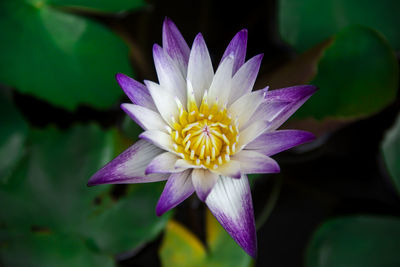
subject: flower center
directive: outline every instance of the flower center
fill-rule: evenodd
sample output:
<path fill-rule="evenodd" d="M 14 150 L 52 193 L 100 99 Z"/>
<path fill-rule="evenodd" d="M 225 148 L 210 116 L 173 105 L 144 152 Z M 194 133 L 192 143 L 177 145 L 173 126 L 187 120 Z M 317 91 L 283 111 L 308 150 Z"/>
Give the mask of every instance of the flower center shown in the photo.
<path fill-rule="evenodd" d="M 200 166 L 211 169 L 216 169 L 224 163 L 230 161 L 230 156 L 234 154 L 236 150 L 236 146 L 239 140 L 238 125 L 237 121 L 232 120 L 227 111 L 226 106 L 220 107 L 217 100 L 210 105 L 208 99 L 206 90 L 199 109 L 192 94 L 188 94 L 188 99 L 187 110 L 185 110 L 180 102 L 176 99 L 179 111 L 179 121 L 172 117 L 172 125 L 171 136 L 174 141 L 174 149 L 182 158 L 194 165 Z"/>

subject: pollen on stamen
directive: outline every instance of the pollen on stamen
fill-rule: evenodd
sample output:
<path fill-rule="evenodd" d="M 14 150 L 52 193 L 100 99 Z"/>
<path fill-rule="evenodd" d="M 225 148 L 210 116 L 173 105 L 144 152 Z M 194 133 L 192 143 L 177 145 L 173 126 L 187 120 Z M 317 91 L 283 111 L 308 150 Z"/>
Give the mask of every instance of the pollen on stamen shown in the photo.
<path fill-rule="evenodd" d="M 191 150 L 190 157 L 191 160 L 194 160 L 195 151 L 193 150 Z"/>
<path fill-rule="evenodd" d="M 213 169 L 217 169 L 218 167 L 218 165 L 216 163 L 213 167 Z"/>
<path fill-rule="evenodd" d="M 178 145 L 177 144 L 173 144 L 174 151 L 175 149 L 177 152 L 178 148 Z"/>
<path fill-rule="evenodd" d="M 228 162 L 230 161 L 230 156 L 227 154 L 225 154 L 225 161 Z"/>
<path fill-rule="evenodd" d="M 196 162 L 196 165 L 200 165 L 200 159 L 197 158 L 195 162 Z"/>
<path fill-rule="evenodd" d="M 184 148 L 185 152 L 189 152 L 188 151 L 190 147 L 191 141 L 190 140 L 186 143 L 185 150 Z"/>
<path fill-rule="evenodd" d="M 206 160 L 206 164 L 209 165 L 210 163 L 210 156 L 207 156 Z"/>
<path fill-rule="evenodd" d="M 219 155 L 218 160 L 219 165 L 223 164 L 222 163 L 222 157 L 220 156 Z"/>

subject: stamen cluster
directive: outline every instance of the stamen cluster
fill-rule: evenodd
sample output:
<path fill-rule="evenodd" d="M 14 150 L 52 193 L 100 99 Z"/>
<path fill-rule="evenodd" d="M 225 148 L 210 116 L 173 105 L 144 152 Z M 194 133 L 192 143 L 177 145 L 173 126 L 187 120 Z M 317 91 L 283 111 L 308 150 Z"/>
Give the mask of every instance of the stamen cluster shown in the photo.
<path fill-rule="evenodd" d="M 239 132 L 237 119 L 233 120 L 231 116 L 227 113 L 226 105 L 218 105 L 218 99 L 209 104 L 207 91 L 205 91 L 199 109 L 192 94 L 189 94 L 187 111 L 177 98 L 176 100 L 179 111 L 179 116 L 178 120 L 172 117 L 172 129 L 169 130 L 174 143 L 174 149 L 181 157 L 192 164 L 210 169 L 216 169 L 223 164 L 230 161 L 230 156 L 235 154 L 237 144 L 239 140 Z"/>

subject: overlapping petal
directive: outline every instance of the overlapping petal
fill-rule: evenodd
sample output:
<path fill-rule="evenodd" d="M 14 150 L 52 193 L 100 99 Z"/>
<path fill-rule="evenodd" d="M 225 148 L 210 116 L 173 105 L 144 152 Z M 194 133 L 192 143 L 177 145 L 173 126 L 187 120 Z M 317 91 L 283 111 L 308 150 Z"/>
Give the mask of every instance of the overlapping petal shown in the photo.
<path fill-rule="evenodd" d="M 154 111 L 158 110 L 157 109 L 147 87 L 131 78 L 123 74 L 119 73 L 117 74 L 116 75 L 116 79 L 122 89 L 132 102 L 132 103 L 145 107 Z"/>
<path fill-rule="evenodd" d="M 255 227 L 253 206 L 251 197 L 251 193 L 247 177 L 246 175 L 242 175 L 240 179 L 233 179 L 229 177 L 221 176 L 220 177 L 205 201 L 208 207 L 212 213 L 224 228 L 232 237 L 247 253 L 253 257 L 256 256 L 257 249 L 256 232 Z"/>
<path fill-rule="evenodd" d="M 311 141 L 315 139 L 315 137 L 312 133 L 304 131 L 296 130 L 282 130 L 278 131 L 268 132 L 261 135 L 248 144 L 245 148 L 249 150 L 253 150 L 263 154 L 267 156 L 271 156 L 278 153 L 291 148 Z"/>
<path fill-rule="evenodd" d="M 278 101 L 289 102 L 289 103 L 279 115 L 274 119 L 269 127 L 269 131 L 275 130 L 283 124 L 297 109 L 303 105 L 305 101 L 307 101 L 309 97 L 316 92 L 317 88 L 312 85 L 302 85 L 300 86 L 296 86 L 268 91 L 266 95 L 266 101 Z"/>
<path fill-rule="evenodd" d="M 164 50 L 170 57 L 175 63 L 181 72 L 182 76 L 186 78 L 187 72 L 187 67 L 190 53 L 190 49 L 177 27 L 169 18 L 165 18 L 163 25 L 163 29 L 162 40 Z"/>
<path fill-rule="evenodd" d="M 191 83 L 195 97 L 197 105 L 199 106 L 205 90 L 209 88 L 213 80 L 214 73 L 210 56 L 206 45 L 203 36 L 199 33 L 196 37 L 193 43 L 192 49 L 190 53 L 189 61 L 188 66 L 187 81 Z"/>
<path fill-rule="evenodd" d="M 159 113 L 141 106 L 140 105 L 128 104 L 121 104 L 121 108 L 138 124 L 144 129 L 147 130 L 155 130 L 166 131 L 166 127 L 167 125 L 160 115 Z"/>
<path fill-rule="evenodd" d="M 207 197 L 216 183 L 219 177 L 219 175 L 211 172 L 208 170 L 201 168 L 199 169 L 194 169 L 192 172 L 192 179 L 193 185 L 197 194 L 200 199 L 200 200 L 205 201 Z"/>
<path fill-rule="evenodd" d="M 156 214 L 159 216 L 171 209 L 175 207 L 187 198 L 194 192 L 194 188 L 192 183 L 191 174 L 191 170 L 187 170 L 182 172 L 172 174 L 168 179 L 160 198 L 156 207 Z"/>
<path fill-rule="evenodd" d="M 157 174 L 145 175 L 145 169 L 152 159 L 162 153 L 164 151 L 143 140 L 140 140 L 126 150 L 113 160 L 102 168 L 91 177 L 88 183 L 89 186 L 104 184 L 133 183 L 142 183 L 166 180 L 169 175 L 161 174 Z"/>
<path fill-rule="evenodd" d="M 224 61 L 225 58 L 231 55 L 233 55 L 235 61 L 234 61 L 232 73 L 235 74 L 238 69 L 242 66 L 245 60 L 246 55 L 247 43 L 247 39 L 248 33 L 246 29 L 242 29 L 244 30 L 239 31 L 233 38 L 226 49 L 222 57 L 220 64 Z"/>

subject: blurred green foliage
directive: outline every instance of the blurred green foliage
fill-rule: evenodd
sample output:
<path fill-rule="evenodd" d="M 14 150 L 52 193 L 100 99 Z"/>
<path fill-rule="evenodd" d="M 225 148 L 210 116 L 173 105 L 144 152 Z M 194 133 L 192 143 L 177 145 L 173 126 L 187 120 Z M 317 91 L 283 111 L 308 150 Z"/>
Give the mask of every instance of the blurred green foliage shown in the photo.
<path fill-rule="evenodd" d="M 394 52 L 384 38 L 377 32 L 368 28 L 360 26 L 351 26 L 344 29 L 332 38 L 332 42 L 325 48 L 322 56 L 317 63 L 317 71 L 315 76 L 309 83 L 315 85 L 321 89 L 305 103 L 295 115 L 296 118 L 311 116 L 318 119 L 329 117 L 348 118 L 361 117 L 374 114 L 393 102 L 395 98 L 398 86 L 398 74 L 399 70 L 397 60 Z"/>
<path fill-rule="evenodd" d="M 1 236 L 0 245 L 1 249 L 0 253 L 2 260 L 12 266 L 52 266 L 52 260 L 57 259 L 46 256 L 58 247 L 51 247 L 61 237 L 69 234 L 69 239 L 63 240 L 58 246 L 66 251 L 59 251 L 60 260 L 69 255 L 74 266 L 94 266 L 99 253 L 110 256 L 122 252 L 131 251 L 156 237 L 163 228 L 169 218 L 168 214 L 160 218 L 156 217 L 154 208 L 162 190 L 162 184 L 158 183 L 142 185 L 133 185 L 127 188 L 125 193 L 113 196 L 110 185 L 89 188 L 85 186 L 89 177 L 112 158 L 114 153 L 115 135 L 110 131 L 104 131 L 93 125 L 88 126 L 77 126 L 63 132 L 53 128 L 41 130 L 31 130 L 28 140 L 27 152 L 6 184 L 0 185 L 0 203 L 8 203 L 0 210 L 0 224 L 6 233 Z M 24 258 L 14 258 L 19 250 L 26 251 Z M 82 255 L 87 255 L 91 251 L 93 255 L 86 261 L 81 262 Z M 46 250 L 39 253 L 40 249 Z"/>
<path fill-rule="evenodd" d="M 5 183 L 10 175 L 19 159 L 21 158 L 24 152 L 24 144 L 28 130 L 28 126 L 19 112 L 12 103 L 11 94 L 8 90 L 0 90 L 0 111 L 1 117 L 0 138 L 0 184 Z"/>
<path fill-rule="evenodd" d="M 307 249 L 305 267 L 343 267 L 347 266 L 356 267 L 373 267 L 380 266 L 393 267 L 400 266 L 400 258 L 398 254 L 400 246 L 400 219 L 391 217 L 379 217 L 360 215 L 333 219 L 326 222 L 316 231 Z"/>
<path fill-rule="evenodd" d="M 398 15 L 400 12 L 400 2 L 395 0 L 382 0 L 378 2 L 374 0 L 327 0 L 323 1 L 317 0 L 279 0 L 279 28 L 282 38 L 295 48 L 298 51 L 302 52 L 323 41 L 347 26 L 357 24 L 367 26 L 379 31 L 388 39 L 390 43 L 396 50 L 400 50 L 400 25 L 398 22 Z"/>
<path fill-rule="evenodd" d="M 118 72 L 131 73 L 127 47 L 120 38 L 99 23 L 94 21 L 59 9 L 49 5 L 48 1 L 0 1 L 0 27 L 2 31 L 0 38 L 0 82 L 13 87 L 23 93 L 27 93 L 50 102 L 57 106 L 73 110 L 80 104 L 89 105 L 96 108 L 105 108 L 115 104 L 122 93 L 114 79 L 114 75 Z M 135 1 L 131 1 L 132 7 L 139 4 Z M 80 1 L 71 1 L 71 4 L 76 4 Z M 56 1 L 60 4 L 69 1 Z M 88 0 L 81 3 L 83 7 Z"/>

